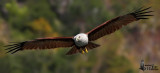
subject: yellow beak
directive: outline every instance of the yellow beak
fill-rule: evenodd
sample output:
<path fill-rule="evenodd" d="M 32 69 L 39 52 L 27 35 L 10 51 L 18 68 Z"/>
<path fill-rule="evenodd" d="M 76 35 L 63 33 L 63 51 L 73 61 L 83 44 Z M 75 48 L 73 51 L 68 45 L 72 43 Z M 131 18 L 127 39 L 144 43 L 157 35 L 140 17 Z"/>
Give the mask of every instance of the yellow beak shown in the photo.
<path fill-rule="evenodd" d="M 79 41 L 79 38 L 76 38 L 76 41 Z"/>

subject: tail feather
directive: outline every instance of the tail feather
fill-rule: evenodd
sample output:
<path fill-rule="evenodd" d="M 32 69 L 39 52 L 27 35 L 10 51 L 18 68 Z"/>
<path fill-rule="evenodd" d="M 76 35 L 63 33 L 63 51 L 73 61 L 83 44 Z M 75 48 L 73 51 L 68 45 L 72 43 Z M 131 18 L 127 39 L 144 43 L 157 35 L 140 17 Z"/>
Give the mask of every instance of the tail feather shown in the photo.
<path fill-rule="evenodd" d="M 89 50 L 91 50 L 91 49 L 99 47 L 100 45 L 90 42 L 89 42 L 87 46 L 85 47 Z"/>
<path fill-rule="evenodd" d="M 90 42 L 85 46 L 81 47 L 78 47 L 74 45 L 70 51 L 66 53 L 66 55 L 70 55 L 75 54 L 80 52 L 80 49 L 84 49 L 85 47 L 89 50 L 93 49 L 94 48 L 101 46 L 100 45 Z"/>
<path fill-rule="evenodd" d="M 70 51 L 66 53 L 66 55 L 70 55 L 75 54 L 79 52 L 78 48 L 74 45 Z"/>

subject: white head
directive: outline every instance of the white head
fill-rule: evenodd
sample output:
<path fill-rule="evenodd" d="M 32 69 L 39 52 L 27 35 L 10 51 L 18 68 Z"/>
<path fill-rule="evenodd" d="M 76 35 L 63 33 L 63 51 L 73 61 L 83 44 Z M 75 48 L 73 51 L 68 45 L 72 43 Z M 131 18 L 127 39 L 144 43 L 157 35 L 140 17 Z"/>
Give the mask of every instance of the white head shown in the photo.
<path fill-rule="evenodd" d="M 74 37 L 75 44 L 78 46 L 84 46 L 88 44 L 88 35 L 84 33 L 79 33 L 81 34 L 78 34 L 75 36 Z"/>

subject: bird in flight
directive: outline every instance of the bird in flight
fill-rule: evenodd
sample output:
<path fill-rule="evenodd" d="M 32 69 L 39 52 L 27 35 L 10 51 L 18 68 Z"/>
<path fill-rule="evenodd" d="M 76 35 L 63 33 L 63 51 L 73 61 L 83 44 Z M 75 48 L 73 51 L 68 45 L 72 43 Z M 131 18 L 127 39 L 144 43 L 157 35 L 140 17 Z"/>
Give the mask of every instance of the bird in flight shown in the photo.
<path fill-rule="evenodd" d="M 152 7 L 144 8 L 142 7 L 138 9 L 132 12 L 125 15 L 119 16 L 110 20 L 109 20 L 98 26 L 90 31 L 86 33 L 80 33 L 72 37 L 57 37 L 45 38 L 41 38 L 33 40 L 27 41 L 16 43 L 10 44 L 5 46 L 8 47 L 5 49 L 9 51 L 6 53 L 10 53 L 13 54 L 17 52 L 18 51 L 26 50 L 37 49 L 52 49 L 62 47 L 72 47 L 66 54 L 66 55 L 70 55 L 78 53 L 83 53 L 81 54 L 88 53 L 88 50 L 90 50 L 94 48 L 101 46 L 92 42 L 106 35 L 108 35 L 112 33 L 121 28 L 123 27 L 121 26 L 125 26 L 130 23 L 134 21 L 137 21 L 143 19 L 149 19 L 146 17 L 150 16 L 154 16 L 147 13 L 150 13 L 154 11 L 150 11 L 148 10 Z"/>

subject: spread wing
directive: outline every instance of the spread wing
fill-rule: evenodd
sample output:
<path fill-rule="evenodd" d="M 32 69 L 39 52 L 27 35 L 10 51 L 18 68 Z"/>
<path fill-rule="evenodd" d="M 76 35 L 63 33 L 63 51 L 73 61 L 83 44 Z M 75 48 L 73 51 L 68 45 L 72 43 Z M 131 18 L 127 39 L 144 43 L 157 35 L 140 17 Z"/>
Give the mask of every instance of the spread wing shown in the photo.
<path fill-rule="evenodd" d="M 124 26 L 134 21 L 136 21 L 142 19 L 148 19 L 147 16 L 152 16 L 154 15 L 150 15 L 146 14 L 154 11 L 148 11 L 148 9 L 152 8 L 150 7 L 148 8 L 141 8 L 131 13 L 121 16 L 115 18 L 105 22 L 102 24 L 93 29 L 87 33 L 88 35 L 89 41 L 93 41 L 99 39 L 99 38 L 104 36 L 105 35 L 110 34 L 121 28 L 123 27 L 121 26 Z"/>
<path fill-rule="evenodd" d="M 10 50 L 6 53 L 10 53 L 9 52 L 13 54 L 14 53 L 20 50 L 24 50 L 37 49 L 52 49 L 60 47 L 72 47 L 74 44 L 74 39 L 73 41 L 72 37 L 58 37 L 56 38 L 48 38 L 34 39 L 36 40 L 22 42 L 9 45 L 5 46 L 8 48 L 5 50 Z"/>

